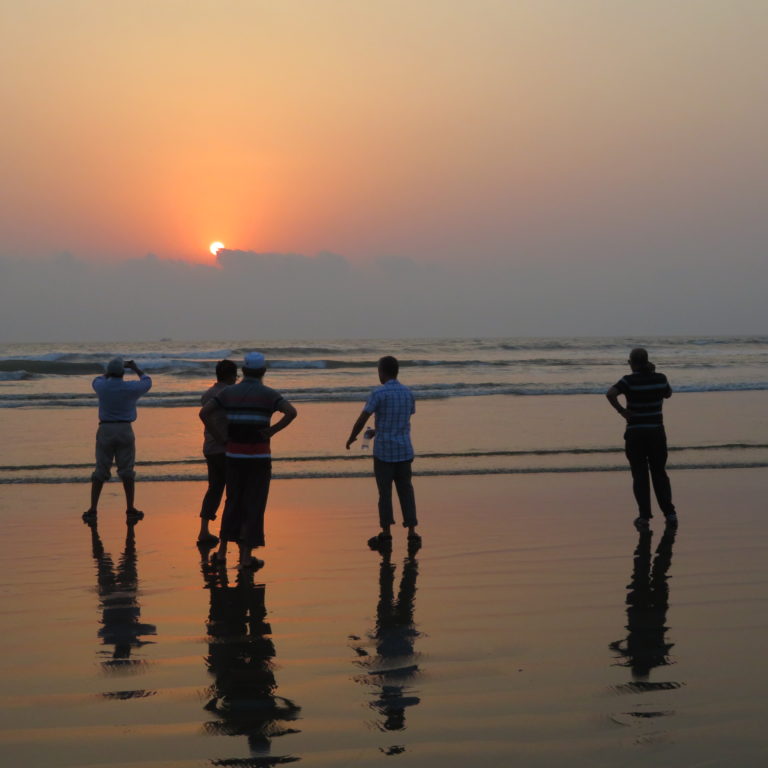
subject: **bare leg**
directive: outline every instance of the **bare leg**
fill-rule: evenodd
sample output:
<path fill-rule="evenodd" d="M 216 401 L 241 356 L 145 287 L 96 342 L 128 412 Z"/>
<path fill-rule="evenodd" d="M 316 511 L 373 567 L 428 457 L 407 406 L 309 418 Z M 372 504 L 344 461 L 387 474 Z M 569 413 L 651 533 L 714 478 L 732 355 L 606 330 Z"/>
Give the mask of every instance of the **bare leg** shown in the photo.
<path fill-rule="evenodd" d="M 135 480 L 132 478 L 123 478 L 122 480 L 126 501 L 126 511 L 129 512 L 135 511 L 134 503 L 135 489 Z"/>
<path fill-rule="evenodd" d="M 84 514 L 91 514 L 96 515 L 98 504 L 103 486 L 103 481 L 95 479 L 92 479 L 91 492 L 91 501 L 89 510 Z"/>

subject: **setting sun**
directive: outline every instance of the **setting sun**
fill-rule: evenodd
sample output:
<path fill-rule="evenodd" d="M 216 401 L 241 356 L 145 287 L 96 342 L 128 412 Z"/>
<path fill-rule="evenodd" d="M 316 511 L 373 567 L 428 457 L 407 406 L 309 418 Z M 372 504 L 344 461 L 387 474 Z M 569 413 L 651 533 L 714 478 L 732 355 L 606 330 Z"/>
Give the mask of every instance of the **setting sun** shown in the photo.
<path fill-rule="evenodd" d="M 217 241 L 210 244 L 209 249 L 211 254 L 215 256 L 219 251 L 225 247 L 222 242 Z"/>

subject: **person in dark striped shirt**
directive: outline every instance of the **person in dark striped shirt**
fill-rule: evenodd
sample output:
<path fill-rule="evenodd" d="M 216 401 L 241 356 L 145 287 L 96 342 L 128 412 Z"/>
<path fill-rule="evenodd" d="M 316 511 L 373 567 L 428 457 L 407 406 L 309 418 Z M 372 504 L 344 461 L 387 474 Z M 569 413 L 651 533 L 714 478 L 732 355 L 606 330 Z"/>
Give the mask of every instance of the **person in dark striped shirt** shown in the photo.
<path fill-rule="evenodd" d="M 657 502 L 665 517 L 667 525 L 677 526 L 677 516 L 672 500 L 671 484 L 666 471 L 666 464 L 668 452 L 662 412 L 663 401 L 673 394 L 666 376 L 656 372 L 654 364 L 649 361 L 648 354 L 644 348 L 635 348 L 631 352 L 628 360 L 632 373 L 624 376 L 607 391 L 606 396 L 613 408 L 626 420 L 625 441 L 625 452 L 630 465 L 633 481 L 633 490 L 639 509 L 639 514 L 635 521 L 636 528 L 647 528 L 652 517 L 650 487 L 652 482 Z M 622 394 L 626 400 L 626 407 L 622 406 L 618 399 Z"/>
<path fill-rule="evenodd" d="M 296 409 L 278 392 L 262 384 L 267 365 L 264 356 L 256 351 L 245 355 L 243 368 L 243 381 L 223 389 L 204 405 L 199 414 L 205 425 L 216 438 L 225 442 L 226 452 L 226 500 L 221 523 L 219 548 L 214 558 L 225 563 L 228 541 L 237 542 L 240 552 L 238 567 L 258 569 L 265 563 L 252 555 L 252 549 L 265 545 L 264 518 L 271 477 L 271 455 L 270 438 L 290 424 L 297 417 Z M 226 412 L 227 434 L 222 436 L 214 415 L 218 408 Z M 283 415 L 275 424 L 271 424 L 271 417 L 276 411 Z"/>

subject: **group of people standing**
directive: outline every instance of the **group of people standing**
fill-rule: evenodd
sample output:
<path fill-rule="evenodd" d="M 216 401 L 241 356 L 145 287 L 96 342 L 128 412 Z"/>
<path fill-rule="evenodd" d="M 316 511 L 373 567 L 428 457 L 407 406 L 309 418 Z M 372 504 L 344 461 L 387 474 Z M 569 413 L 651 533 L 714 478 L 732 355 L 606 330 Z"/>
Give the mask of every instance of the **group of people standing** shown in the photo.
<path fill-rule="evenodd" d="M 238 569 L 259 569 L 264 562 L 252 554 L 254 550 L 265 545 L 264 520 L 271 478 L 271 437 L 290 425 L 297 416 L 296 408 L 280 393 L 264 384 L 267 365 L 264 354 L 252 351 L 244 356 L 241 382 L 234 361 L 222 360 L 216 366 L 217 382 L 202 395 L 199 416 L 204 425 L 204 452 L 209 484 L 201 506 L 198 545 L 212 547 L 219 545 L 212 559 L 225 564 L 229 542 L 238 544 Z M 410 550 L 420 546 L 411 468 L 414 453 L 410 437 L 410 419 L 416 408 L 412 391 L 398 381 L 399 364 L 395 358 L 387 355 L 378 361 L 379 386 L 372 391 L 346 442 L 348 450 L 373 414 L 376 426 L 367 433 L 374 441 L 374 472 L 379 492 L 380 531 L 367 542 L 374 550 L 391 548 L 393 518 L 392 487 L 394 483 L 399 499 Z M 135 444 L 131 423 L 136 417 L 136 401 L 152 387 L 152 380 L 133 363 L 116 357 L 108 363 L 105 375 L 94 378 L 93 387 L 99 397 L 99 425 L 96 444 L 97 467 L 92 476 L 92 501 L 82 519 L 95 523 L 99 496 L 104 482 L 109 479 L 111 464 L 115 461 L 125 489 L 128 522 L 144 517 L 133 505 Z M 209 530 L 226 490 L 226 498 L 218 537 Z M 124 381 L 125 368 L 133 370 L 139 375 L 138 381 Z M 271 419 L 276 412 L 282 415 L 274 425 Z M 118 414 L 112 406 L 119 400 L 121 407 Z M 116 432 L 110 425 L 124 425 Z"/>
<path fill-rule="evenodd" d="M 217 382 L 203 394 L 199 416 L 204 425 L 204 453 L 208 474 L 208 487 L 201 506 L 198 545 L 218 548 L 213 559 L 225 564 L 230 541 L 239 548 L 238 568 L 256 570 L 265 564 L 252 552 L 265 544 L 264 519 L 271 478 L 271 438 L 291 424 L 297 416 L 297 409 L 279 392 L 263 384 L 268 365 L 261 352 L 250 352 L 244 356 L 241 382 L 234 361 L 222 360 L 216 366 Z M 410 436 L 410 420 L 416 409 L 413 392 L 399 381 L 399 362 L 390 355 L 378 360 L 379 385 L 370 394 L 345 443 L 348 450 L 374 414 L 375 426 L 366 433 L 374 440 L 373 466 L 378 492 L 379 532 L 367 542 L 372 549 L 385 550 L 391 547 L 393 518 L 392 485 L 396 487 L 410 550 L 421 546 L 412 477 L 413 449 Z M 651 518 L 651 484 L 668 526 L 677 527 L 677 518 L 666 468 L 667 446 L 662 413 L 663 402 L 673 394 L 665 375 L 657 373 L 644 348 L 635 348 L 629 355 L 630 371 L 605 393 L 610 403 L 626 421 L 625 448 L 633 479 L 633 491 L 640 511 L 634 525 L 646 529 Z M 153 381 L 133 362 L 115 358 L 107 364 L 105 374 L 92 380 L 99 402 L 99 425 L 96 438 L 96 467 L 92 475 L 91 504 L 82 519 L 95 523 L 102 486 L 109 478 L 113 461 L 124 486 L 127 522 L 138 522 L 144 515 L 134 506 L 135 442 L 132 428 L 138 399 L 149 391 Z M 218 537 L 209 530 L 225 492 L 226 498 Z M 138 380 L 125 381 L 125 370 L 135 371 Z M 273 425 L 272 418 L 277 412 L 281 416 Z"/>

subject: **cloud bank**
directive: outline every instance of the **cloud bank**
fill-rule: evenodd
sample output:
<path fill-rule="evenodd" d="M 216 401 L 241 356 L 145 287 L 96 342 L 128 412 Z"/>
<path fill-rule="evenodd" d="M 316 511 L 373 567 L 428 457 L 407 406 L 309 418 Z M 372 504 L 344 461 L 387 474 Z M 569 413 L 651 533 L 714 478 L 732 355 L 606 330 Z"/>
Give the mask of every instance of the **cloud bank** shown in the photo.
<path fill-rule="evenodd" d="M 586 264 L 583 258 L 573 258 L 571 267 L 555 266 L 545 260 L 516 265 L 442 264 L 405 258 L 388 258 L 360 265 L 332 252 L 311 256 L 228 250 L 219 254 L 218 264 L 210 266 L 158 259 L 154 256 L 113 263 L 93 263 L 65 254 L 37 262 L 0 257 L 0 341 L 116 341 L 153 339 L 310 338 L 344 338 L 687 334 L 718 335 L 764 333 L 768 314 L 763 297 L 763 270 L 758 260 L 743 259 L 737 264 L 699 262 L 695 269 L 673 261 L 649 264 L 639 256 L 615 263 Z"/>

